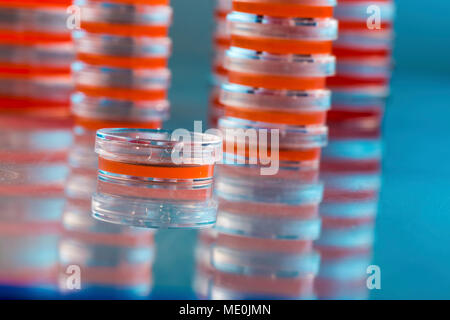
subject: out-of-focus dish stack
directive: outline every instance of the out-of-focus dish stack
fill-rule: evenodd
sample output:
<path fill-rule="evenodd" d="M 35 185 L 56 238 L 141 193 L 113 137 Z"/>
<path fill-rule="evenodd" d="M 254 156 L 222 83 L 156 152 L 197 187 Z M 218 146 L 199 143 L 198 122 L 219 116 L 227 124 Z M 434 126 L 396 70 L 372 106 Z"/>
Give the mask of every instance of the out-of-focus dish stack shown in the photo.
<path fill-rule="evenodd" d="M 231 13 L 232 5 L 232 0 L 216 0 L 216 5 L 214 13 L 215 23 L 215 29 L 213 37 L 213 60 L 212 83 L 212 87 L 209 105 L 209 125 L 214 128 L 217 127 L 218 120 L 223 114 L 223 106 L 219 100 L 220 89 L 222 84 L 226 82 L 227 77 L 227 73 L 224 67 L 224 58 L 226 50 L 230 47 L 230 37 L 227 22 L 227 16 L 230 11 Z"/>
<path fill-rule="evenodd" d="M 73 36 L 77 58 L 72 68 L 76 91 L 72 98 L 72 110 L 75 120 L 75 134 L 80 141 L 77 148 L 87 147 L 93 159 L 97 157 L 93 151 L 96 131 L 101 128 L 121 127 L 144 128 L 160 128 L 164 119 L 168 118 L 169 106 L 167 95 L 170 79 L 170 72 L 167 65 L 171 50 L 171 43 L 168 32 L 172 17 L 172 11 L 168 0 L 147 0 L 143 1 L 125 0 L 78 0 L 74 2 L 81 10 L 81 29 L 74 31 Z"/>
<path fill-rule="evenodd" d="M 347 124 L 330 124 L 330 131 L 329 144 L 324 150 L 321 167 L 321 177 L 325 184 L 324 198 L 320 208 L 320 213 L 322 220 L 322 231 L 320 239 L 316 242 L 315 246 L 321 254 L 322 260 L 319 275 L 316 282 L 317 294 L 319 298 L 328 299 L 364 299 L 368 297 L 367 278 L 367 268 L 371 265 L 374 237 L 375 221 L 377 210 L 381 176 L 381 141 L 379 128 L 351 126 Z"/>
<path fill-rule="evenodd" d="M 318 271 L 320 258 L 312 244 L 320 235 L 320 220 L 318 210 L 322 197 L 322 185 L 318 180 L 321 149 L 327 141 L 326 113 L 330 106 L 330 93 L 326 88 L 326 78 L 334 74 L 335 60 L 331 53 L 332 41 L 337 37 L 337 22 L 332 17 L 334 1 L 309 1 L 233 0 L 233 10 L 227 17 L 230 36 L 230 47 L 223 58 L 227 79 L 220 89 L 219 100 L 223 107 L 223 115 L 218 121 L 218 127 L 223 134 L 224 146 L 224 164 L 220 166 L 216 176 L 215 190 L 219 201 L 219 211 L 215 229 L 201 234 L 197 253 L 198 269 L 195 286 L 200 297 L 218 299 L 247 299 L 251 298 L 306 299 L 314 298 L 314 279 Z"/>
<path fill-rule="evenodd" d="M 381 124 L 386 101 L 389 91 L 389 82 L 391 74 L 391 61 L 394 3 L 389 0 L 380 0 L 372 1 L 340 0 L 334 14 L 339 21 L 339 38 L 334 44 L 333 51 L 337 58 L 337 69 L 336 76 L 328 79 L 328 86 L 333 91 L 332 108 L 328 115 L 328 124 L 330 131 L 329 145 L 325 148 L 322 161 L 321 173 L 325 186 L 324 199 L 320 211 L 323 222 L 321 238 L 316 242 L 316 248 L 321 252 L 322 262 L 316 285 L 318 297 L 326 299 L 363 299 L 368 297 L 368 290 L 366 282 L 368 277 L 367 268 L 371 265 L 372 257 L 373 238 L 380 185 L 382 148 L 381 143 Z"/>
<path fill-rule="evenodd" d="M 337 65 L 336 76 L 328 79 L 328 87 L 333 91 L 332 108 L 328 115 L 329 122 L 358 121 L 380 124 L 385 107 L 385 102 L 389 92 L 389 84 L 392 66 L 392 49 L 394 4 L 392 0 L 341 0 L 335 10 L 335 16 L 339 22 L 339 39 L 333 44 L 333 52 L 337 59 Z"/>
<path fill-rule="evenodd" d="M 66 157 L 71 143 L 71 129 L 72 123 L 69 116 L 70 96 L 72 89 L 70 74 L 70 65 L 73 60 L 73 51 L 70 32 L 66 27 L 66 9 L 72 1 L 32 0 L 24 1 L 0 1 L 0 173 L 0 221 L 1 234 L 0 243 L 2 255 L 0 265 L 0 285 L 10 289 L 17 288 L 17 295 L 9 291 L 8 297 L 15 296 L 23 298 L 50 296 L 57 293 L 57 249 L 60 232 L 59 224 L 64 200 L 64 182 L 67 175 Z"/>

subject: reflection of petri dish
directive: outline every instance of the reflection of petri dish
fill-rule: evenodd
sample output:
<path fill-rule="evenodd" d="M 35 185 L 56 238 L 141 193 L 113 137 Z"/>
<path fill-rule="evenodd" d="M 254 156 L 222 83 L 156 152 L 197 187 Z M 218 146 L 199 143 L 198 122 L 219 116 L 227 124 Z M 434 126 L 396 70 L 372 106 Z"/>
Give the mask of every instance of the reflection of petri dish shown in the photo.
<path fill-rule="evenodd" d="M 231 37 L 231 45 L 237 47 L 253 50 L 262 51 L 278 54 L 331 54 L 332 42 L 337 36 L 337 21 L 333 19 L 312 19 L 290 18 L 278 18 L 267 16 L 261 16 L 237 12 L 234 12 L 228 15 Z"/>
<path fill-rule="evenodd" d="M 214 246 L 212 249 L 212 264 L 217 270 L 228 273 L 232 273 L 244 275 L 250 275 L 269 276 L 277 278 L 291 278 L 313 276 L 318 273 L 320 262 L 320 257 L 318 253 L 314 251 L 298 254 L 277 252 L 259 251 L 254 251 L 234 249 L 221 246 Z"/>
<path fill-rule="evenodd" d="M 269 15 L 279 17 L 292 17 L 315 18 L 324 18 L 333 16 L 333 7 L 336 6 L 336 0 L 258 0 L 235 0 L 233 3 L 233 9 L 236 11 L 262 15 Z"/>
<path fill-rule="evenodd" d="M 221 233 L 232 234 L 248 237 L 253 237 L 267 239 L 310 240 L 314 240 L 318 238 L 320 231 L 320 219 L 295 219 L 291 217 L 287 219 L 267 216 L 249 215 L 223 210 L 219 210 L 215 228 Z"/>
<path fill-rule="evenodd" d="M 215 190 L 218 195 L 228 201 L 242 201 L 266 203 L 293 205 L 304 205 L 319 204 L 322 198 L 323 186 L 319 183 L 303 183 L 300 181 L 281 179 L 271 179 L 270 176 L 264 176 L 266 180 L 248 177 L 245 180 L 233 177 L 222 176 L 218 176 L 215 185 Z"/>

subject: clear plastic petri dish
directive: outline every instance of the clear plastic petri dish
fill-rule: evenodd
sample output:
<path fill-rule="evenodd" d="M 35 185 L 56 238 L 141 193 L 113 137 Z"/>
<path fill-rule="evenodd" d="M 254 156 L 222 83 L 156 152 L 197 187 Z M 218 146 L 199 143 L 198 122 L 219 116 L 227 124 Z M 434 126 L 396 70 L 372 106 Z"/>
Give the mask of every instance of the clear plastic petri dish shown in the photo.
<path fill-rule="evenodd" d="M 79 92 L 72 95 L 72 111 L 74 115 L 79 118 L 89 119 L 93 119 L 106 122 L 110 121 L 114 123 L 123 122 L 123 123 L 130 122 L 130 125 L 136 123 L 141 123 L 140 127 L 141 127 L 148 123 L 162 122 L 168 118 L 170 106 L 168 100 L 142 101 L 136 101 L 91 97 Z"/>
<path fill-rule="evenodd" d="M 324 126 L 312 126 L 306 127 L 283 125 L 251 121 L 228 117 L 219 119 L 219 128 L 222 132 L 224 140 L 224 151 L 228 154 L 234 154 L 239 157 L 244 157 L 252 160 L 259 159 L 256 165 L 263 161 L 270 160 L 271 153 L 268 150 L 273 146 L 274 152 L 278 152 L 278 161 L 283 162 L 307 163 L 309 168 L 312 162 L 318 162 L 320 158 L 320 149 L 327 144 L 327 128 Z M 248 143 L 241 139 L 236 140 L 236 135 L 246 132 L 254 137 L 253 142 L 250 138 Z M 273 145 L 269 138 L 273 133 L 278 134 L 278 145 Z M 230 159 L 224 158 L 225 163 L 229 162 L 228 160 L 237 161 L 234 157 Z M 261 151 L 264 147 L 267 151 L 265 156 Z M 248 164 L 244 161 L 243 165 Z M 241 164 L 236 162 L 233 164 Z M 259 150 L 259 155 L 256 154 Z"/>
<path fill-rule="evenodd" d="M 235 0 L 233 3 L 233 10 L 237 11 L 261 15 L 268 15 L 278 17 L 291 17 L 314 18 L 325 18 L 333 16 L 333 7 L 336 6 L 336 0 L 261 0 Z"/>
<path fill-rule="evenodd" d="M 327 227 L 351 227 L 355 225 L 367 224 L 368 223 L 373 223 L 374 219 L 377 214 L 378 200 L 358 200 L 353 202 L 348 200 L 338 201 L 333 201 L 329 200 L 322 202 L 320 209 L 320 214 L 323 220 L 323 225 Z"/>
<path fill-rule="evenodd" d="M 214 166 L 221 154 L 221 138 L 207 134 L 158 130 L 134 129 L 102 129 L 97 132 L 96 151 L 99 155 L 99 185 L 93 200 L 94 217 L 109 222 L 137 226 L 159 228 L 203 228 L 215 223 L 216 218 L 217 204 L 212 195 L 212 182 Z"/>
<path fill-rule="evenodd" d="M 74 2 L 81 7 L 81 28 L 89 32 L 98 33 L 106 33 L 125 36 L 167 36 L 169 27 L 172 20 L 172 7 L 165 5 L 129 4 L 109 2 L 103 2 L 88 0 L 79 0 Z"/>
<path fill-rule="evenodd" d="M 226 116 L 238 118 L 258 122 L 277 123 L 281 125 L 301 126 L 324 125 L 326 120 L 326 114 L 331 104 L 331 91 L 321 89 L 300 91 L 292 90 L 275 90 L 238 85 L 229 83 L 224 83 L 222 87 L 219 100 L 221 104 L 225 106 L 225 112 Z"/>
<path fill-rule="evenodd" d="M 215 191 L 218 196 L 228 201 L 236 201 L 240 202 L 274 204 L 273 209 L 277 209 L 280 205 L 293 206 L 303 206 L 297 210 L 289 207 L 280 207 L 290 211 L 294 217 L 298 214 L 301 215 L 301 209 L 308 210 L 321 202 L 323 193 L 323 185 L 320 183 L 303 183 L 300 181 L 281 179 L 266 179 L 266 185 L 261 185 L 262 179 L 238 179 L 234 177 L 220 175 L 216 178 L 215 187 Z M 283 182 L 283 186 L 279 185 Z"/>
<path fill-rule="evenodd" d="M 0 110 L 17 112 L 23 114 L 31 114 L 40 110 L 48 115 L 57 109 L 62 109 L 67 110 L 70 105 L 70 96 L 73 91 L 73 86 L 70 74 L 64 75 L 36 76 L 19 78 L 9 75 L 0 77 L 0 95 L 2 98 L 2 103 Z"/>
<path fill-rule="evenodd" d="M 342 249 L 341 253 L 346 255 L 370 251 L 373 245 L 374 239 L 374 227 L 373 223 L 369 223 L 357 226 L 350 226 L 346 228 L 328 228 L 323 226 L 320 239 L 316 241 L 315 246 L 324 250 L 329 251 L 338 249 Z"/>
<path fill-rule="evenodd" d="M 236 84 L 273 89 L 300 90 L 304 90 L 325 89 L 325 78 L 334 75 L 335 71 L 335 60 L 334 56 L 328 55 L 281 55 L 239 48 L 235 47 L 231 47 L 226 53 L 224 60 L 224 67 L 228 71 L 229 81 Z"/>
<path fill-rule="evenodd" d="M 212 264 L 214 268 L 222 272 L 239 274 L 244 275 L 249 275 L 270 276 L 276 278 L 292 278 L 313 276 L 318 273 L 320 262 L 320 256 L 317 252 L 313 251 L 306 253 L 295 254 L 278 252 L 242 250 L 215 245 L 212 249 Z"/>
<path fill-rule="evenodd" d="M 154 248 L 151 242 L 139 245 L 128 244 L 127 235 L 100 233 L 87 234 L 78 232 L 64 231 L 59 245 L 60 281 L 60 288 L 62 293 L 70 295 L 90 295 L 100 297 L 117 295 L 116 298 L 129 295 L 138 297 L 148 296 L 152 282 L 152 266 L 154 254 Z M 66 269 L 72 265 L 77 265 L 82 269 L 85 280 L 85 285 L 75 292 L 67 287 L 68 274 Z M 108 238 L 114 239 L 114 242 L 104 241 Z M 125 243 L 120 243 L 120 240 L 125 240 Z"/>
<path fill-rule="evenodd" d="M 2 73 L 6 73 L 34 75 L 70 74 L 70 64 L 74 61 L 73 47 L 71 42 L 60 42 L 62 43 L 46 44 L 37 44 L 28 46 L 22 45 L 14 45 L 0 44 L 0 62 L 2 65 Z"/>
<path fill-rule="evenodd" d="M 329 18 L 321 19 L 283 18 L 265 16 L 261 16 L 238 12 L 233 12 L 228 15 L 231 37 L 231 46 L 254 50 L 268 52 L 276 54 L 331 54 L 332 42 L 337 36 L 337 21 Z"/>
<path fill-rule="evenodd" d="M 0 3 L 0 30 L 4 31 L 9 30 L 15 32 L 30 32 L 36 35 L 44 33 L 51 34 L 65 34 L 69 35 L 70 33 L 66 26 L 67 14 L 65 8 L 57 7 L 46 7 L 44 6 L 31 8 L 10 6 L 6 7 Z"/>
<path fill-rule="evenodd" d="M 167 68 L 155 69 L 131 69 L 108 67 L 95 66 L 86 64 L 81 62 L 75 62 L 72 67 L 77 90 L 90 96 L 103 97 L 132 100 L 162 100 L 166 98 L 170 80 L 170 72 Z"/>
<path fill-rule="evenodd" d="M 167 67 L 167 62 L 171 52 L 171 38 L 163 37 L 158 38 L 141 36 L 137 37 L 115 36 L 116 35 L 90 33 L 83 31 L 74 31 L 73 36 L 77 53 L 77 59 L 83 62 L 93 65 L 99 65 L 116 67 L 121 68 L 150 68 L 155 69 Z"/>
<path fill-rule="evenodd" d="M 266 239 L 279 239 L 312 241 L 318 239 L 321 227 L 321 223 L 319 218 L 305 219 L 298 218 L 296 219 L 291 217 L 287 218 L 282 218 L 265 215 L 248 214 L 245 210 L 239 212 L 235 212 L 228 210 L 222 210 L 219 206 L 217 221 L 215 227 L 220 233 Z"/>

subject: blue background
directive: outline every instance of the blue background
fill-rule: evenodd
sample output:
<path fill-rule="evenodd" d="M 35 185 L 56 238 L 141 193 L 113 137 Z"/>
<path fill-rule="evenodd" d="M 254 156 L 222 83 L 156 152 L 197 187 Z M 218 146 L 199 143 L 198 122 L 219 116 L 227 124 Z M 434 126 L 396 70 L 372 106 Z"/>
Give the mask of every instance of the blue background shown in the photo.
<path fill-rule="evenodd" d="M 383 131 L 384 140 L 383 181 L 377 222 L 374 264 L 380 265 L 382 278 L 382 289 L 372 293 L 372 297 L 378 299 L 450 299 L 450 80 L 450 3 L 446 0 L 436 0 L 428 2 L 416 0 L 397 2 L 395 53 L 395 68 L 392 83 L 392 93 L 387 106 Z M 165 126 L 171 128 L 183 127 L 192 129 L 193 120 L 205 120 L 209 90 L 209 83 L 214 0 L 171 0 L 175 13 L 174 23 L 171 31 L 175 49 L 171 61 L 173 75 L 171 98 L 173 107 L 171 120 Z M 195 231 L 165 231 L 158 234 L 158 255 L 154 271 L 155 287 L 154 296 L 158 298 L 193 298 L 190 288 L 190 282 L 193 270 L 193 248 L 195 244 Z"/>

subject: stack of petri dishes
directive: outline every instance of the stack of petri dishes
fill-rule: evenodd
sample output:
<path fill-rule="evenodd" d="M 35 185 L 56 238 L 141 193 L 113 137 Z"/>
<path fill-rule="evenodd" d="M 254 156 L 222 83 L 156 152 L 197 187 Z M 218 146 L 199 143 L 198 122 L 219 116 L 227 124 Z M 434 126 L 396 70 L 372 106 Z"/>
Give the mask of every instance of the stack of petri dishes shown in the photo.
<path fill-rule="evenodd" d="M 382 154 L 381 127 L 384 109 L 389 92 L 389 82 L 391 74 L 391 59 L 393 28 L 394 2 L 389 0 L 340 0 L 335 10 L 335 16 L 339 21 L 339 39 L 334 43 L 333 51 L 337 59 L 336 75 L 326 81 L 333 94 L 331 110 L 328 115 L 328 124 L 330 131 L 329 145 L 324 149 L 321 170 L 322 179 L 325 184 L 324 200 L 319 211 L 323 222 L 321 236 L 314 247 L 321 252 L 322 262 L 316 285 L 317 297 L 327 299 L 363 299 L 368 297 L 368 288 L 366 283 L 372 258 L 372 249 L 374 242 L 374 232 L 378 203 L 378 196 L 381 185 L 381 158 Z"/>
<path fill-rule="evenodd" d="M 73 32 L 73 37 L 76 53 L 76 61 L 73 65 L 72 69 L 76 92 L 72 98 L 72 110 L 75 120 L 75 134 L 80 143 L 77 148 L 81 151 L 85 145 L 93 158 L 97 158 L 93 150 L 95 142 L 95 132 L 102 128 L 160 128 L 164 120 L 168 118 L 169 106 L 167 95 L 170 79 L 170 72 L 167 66 L 171 50 L 171 43 L 168 32 L 172 17 L 172 11 L 168 0 L 103 0 L 78 0 L 73 3 L 79 6 L 81 14 L 80 29 Z"/>
<path fill-rule="evenodd" d="M 2 260 L 0 282 L 1 286 L 21 288 L 18 292 L 18 297 L 25 298 L 57 294 L 58 238 L 60 234 L 59 222 L 64 202 L 64 182 L 67 175 L 67 155 L 71 142 L 70 96 L 72 92 L 71 71 L 70 66 L 73 60 L 73 50 L 70 33 L 66 26 L 67 15 L 66 10 L 72 1 L 41 0 L 9 1 L 1 0 L 0 5 L 0 168 L 2 178 L 0 182 L 1 238 L 1 251 L 7 255 Z"/>
<path fill-rule="evenodd" d="M 212 88 L 210 96 L 209 109 L 208 111 L 209 115 L 209 125 L 214 128 L 217 127 L 218 120 L 223 114 L 223 105 L 220 103 L 219 98 L 221 85 L 226 82 L 227 77 L 227 73 L 224 67 L 224 58 L 226 50 L 230 47 L 230 36 L 227 21 L 227 15 L 232 11 L 232 0 L 216 0 L 216 5 L 214 13 L 215 23 L 215 28 L 213 38 L 213 60 L 212 83 Z"/>
<path fill-rule="evenodd" d="M 227 79 L 220 88 L 219 99 L 223 112 L 218 122 L 218 128 L 222 134 L 224 143 L 224 162 L 218 169 L 215 181 L 215 190 L 219 203 L 217 222 L 214 230 L 202 233 L 199 238 L 197 273 L 195 287 L 200 297 L 218 299 L 254 299 L 258 298 L 293 299 L 311 299 L 315 297 L 313 281 L 319 270 L 320 258 L 312 243 L 319 238 L 321 226 L 318 207 L 322 199 L 323 187 L 318 178 L 321 152 L 327 141 L 326 115 L 331 103 L 330 91 L 326 87 L 326 78 L 334 74 L 335 58 L 331 53 L 333 40 L 337 38 L 337 21 L 332 18 L 335 1 L 317 1 L 233 0 L 233 11 L 227 16 L 231 47 L 225 52 L 223 63 Z"/>
<path fill-rule="evenodd" d="M 392 63 L 391 59 L 393 31 L 394 5 L 393 0 L 340 0 L 334 14 L 339 22 L 339 39 L 334 43 L 333 51 L 337 59 L 337 65 L 336 76 L 328 79 L 328 86 L 333 91 L 332 108 L 329 114 L 329 120 L 340 122 L 345 120 L 371 122 L 380 123 L 384 112 L 386 99 L 389 94 L 389 83 L 391 75 Z"/>
<path fill-rule="evenodd" d="M 322 231 L 320 239 L 315 243 L 316 249 L 321 252 L 322 261 L 316 287 L 318 297 L 325 299 L 364 299 L 368 298 L 367 276 L 367 268 L 371 265 L 374 236 L 375 222 L 378 204 L 378 196 L 381 183 L 381 160 L 382 152 L 380 132 L 379 127 L 358 126 L 355 122 L 351 127 L 348 122 L 339 124 L 330 124 L 329 145 L 324 149 L 321 167 L 321 175 L 325 185 L 324 198 L 320 208 L 320 213 L 322 220 Z"/>

